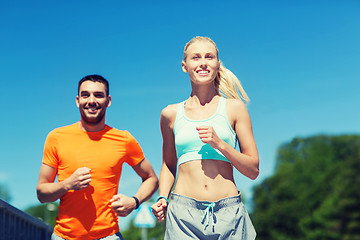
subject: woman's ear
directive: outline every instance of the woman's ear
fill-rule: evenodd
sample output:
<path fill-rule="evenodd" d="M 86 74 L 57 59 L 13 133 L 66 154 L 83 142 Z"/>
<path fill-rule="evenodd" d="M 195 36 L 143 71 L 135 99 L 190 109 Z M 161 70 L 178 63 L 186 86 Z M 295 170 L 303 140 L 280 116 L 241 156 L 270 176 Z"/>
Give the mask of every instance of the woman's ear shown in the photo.
<path fill-rule="evenodd" d="M 186 65 L 184 61 L 182 61 L 182 68 L 183 72 L 187 73 L 188 71 L 186 67 Z"/>

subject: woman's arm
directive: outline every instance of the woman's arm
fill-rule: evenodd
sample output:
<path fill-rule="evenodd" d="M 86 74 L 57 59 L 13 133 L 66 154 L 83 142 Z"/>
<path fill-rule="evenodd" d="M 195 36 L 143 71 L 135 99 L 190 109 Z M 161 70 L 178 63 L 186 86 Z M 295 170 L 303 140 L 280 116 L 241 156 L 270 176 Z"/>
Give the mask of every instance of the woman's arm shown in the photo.
<path fill-rule="evenodd" d="M 253 134 L 251 122 L 248 112 L 245 105 L 242 101 L 233 99 L 227 99 L 227 109 L 229 120 L 235 131 L 239 142 L 240 152 L 235 149 L 219 138 L 212 127 L 198 127 L 199 136 L 204 143 L 209 143 L 214 148 L 219 150 L 233 165 L 239 172 L 253 180 L 256 179 L 259 173 L 259 160 L 257 148 Z"/>
<path fill-rule="evenodd" d="M 177 159 L 175 147 L 175 139 L 173 131 L 173 126 L 175 121 L 176 115 L 176 105 L 171 105 L 166 108 L 162 111 L 160 121 L 161 129 L 163 140 L 163 147 L 162 152 L 163 158 L 163 162 L 160 175 L 159 191 L 159 195 L 168 197 L 171 190 L 175 181 L 177 166 Z"/>
<path fill-rule="evenodd" d="M 167 107 L 162 111 L 160 121 L 161 129 L 163 140 L 163 150 L 162 148 L 163 156 L 163 162 L 160 174 L 159 187 L 159 195 L 168 198 L 175 181 L 177 166 L 177 159 L 175 147 L 175 139 L 173 131 L 173 128 L 176 116 L 176 105 L 172 105 Z M 163 221 L 165 218 L 167 203 L 165 199 L 161 198 L 158 202 L 153 205 L 152 208 L 154 214 L 159 222 Z"/>

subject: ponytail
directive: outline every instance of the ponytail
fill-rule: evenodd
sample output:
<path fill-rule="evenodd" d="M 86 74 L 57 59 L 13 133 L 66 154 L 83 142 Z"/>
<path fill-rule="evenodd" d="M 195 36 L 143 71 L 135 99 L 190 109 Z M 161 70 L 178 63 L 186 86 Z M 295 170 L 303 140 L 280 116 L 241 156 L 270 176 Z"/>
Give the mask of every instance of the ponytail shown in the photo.
<path fill-rule="evenodd" d="M 221 96 L 233 99 L 243 99 L 245 103 L 248 103 L 250 100 L 246 93 L 237 77 L 228 69 L 224 67 L 222 63 L 220 61 L 220 66 L 219 70 L 218 75 L 215 80 L 215 86 Z"/>

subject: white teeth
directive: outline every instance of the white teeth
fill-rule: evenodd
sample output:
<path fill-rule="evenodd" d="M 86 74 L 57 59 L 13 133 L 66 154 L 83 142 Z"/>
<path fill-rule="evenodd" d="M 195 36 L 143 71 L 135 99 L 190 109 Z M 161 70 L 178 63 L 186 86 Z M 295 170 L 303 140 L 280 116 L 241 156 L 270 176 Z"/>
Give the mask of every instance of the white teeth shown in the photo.
<path fill-rule="evenodd" d="M 197 72 L 200 74 L 205 74 L 209 72 L 204 70 L 202 71 Z"/>

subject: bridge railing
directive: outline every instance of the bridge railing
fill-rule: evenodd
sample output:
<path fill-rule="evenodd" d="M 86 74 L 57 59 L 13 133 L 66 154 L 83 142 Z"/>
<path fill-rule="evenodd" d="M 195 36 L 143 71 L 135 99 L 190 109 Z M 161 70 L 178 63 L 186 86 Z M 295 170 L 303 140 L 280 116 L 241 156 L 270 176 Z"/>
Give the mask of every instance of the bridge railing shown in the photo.
<path fill-rule="evenodd" d="M 0 240 L 22 240 L 26 239 L 33 240 L 49 240 L 52 234 L 53 228 L 40 220 L 16 208 L 11 205 L 0 199 Z"/>

